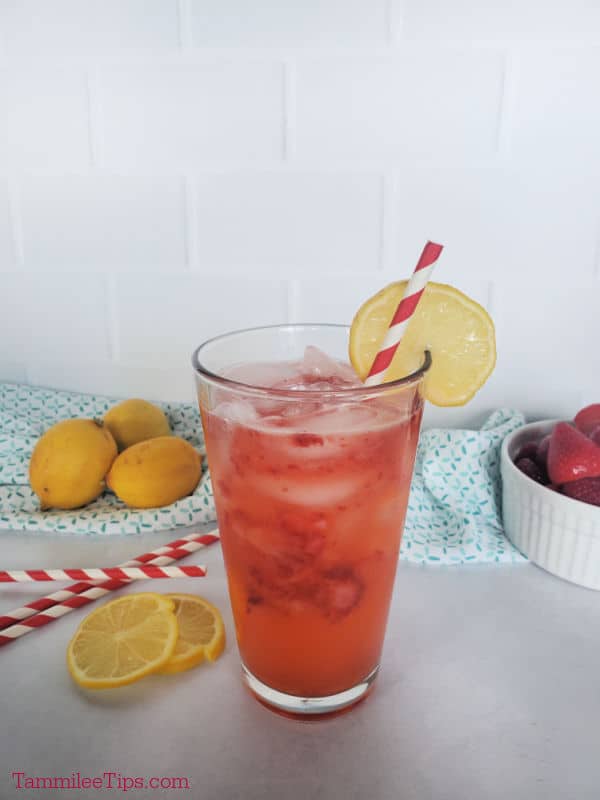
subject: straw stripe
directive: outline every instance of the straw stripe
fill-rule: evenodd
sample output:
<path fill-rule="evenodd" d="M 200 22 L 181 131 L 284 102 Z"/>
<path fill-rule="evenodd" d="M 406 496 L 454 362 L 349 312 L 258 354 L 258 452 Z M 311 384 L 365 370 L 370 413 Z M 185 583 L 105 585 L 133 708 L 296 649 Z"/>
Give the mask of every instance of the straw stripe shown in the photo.
<path fill-rule="evenodd" d="M 118 581 L 129 580 L 158 579 L 188 577 L 204 577 L 206 573 L 206 567 L 201 565 L 174 567 L 170 566 L 164 567 L 153 565 L 145 565 L 136 567 L 82 568 L 54 569 L 43 569 L 0 571 L 0 582 L 61 581 L 73 579 L 83 581 L 118 580 Z"/>
<path fill-rule="evenodd" d="M 365 381 L 365 385 L 372 386 L 381 384 L 390 365 L 427 284 L 444 246 L 428 241 L 424 248 L 406 289 L 405 295 L 400 302 L 393 316 L 386 334 Z"/>
<path fill-rule="evenodd" d="M 390 324 L 395 325 L 410 319 L 417 305 L 435 267 L 435 263 L 426 267 L 415 273 L 415 281 L 410 285 L 411 293 L 406 296 L 399 305 Z"/>

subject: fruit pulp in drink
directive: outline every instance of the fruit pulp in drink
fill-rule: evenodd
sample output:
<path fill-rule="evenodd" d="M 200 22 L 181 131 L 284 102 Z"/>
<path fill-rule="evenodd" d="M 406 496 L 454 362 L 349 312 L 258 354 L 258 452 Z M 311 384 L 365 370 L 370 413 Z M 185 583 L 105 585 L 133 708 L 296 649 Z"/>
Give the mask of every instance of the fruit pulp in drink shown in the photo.
<path fill-rule="evenodd" d="M 408 385 L 375 397 L 344 397 L 345 390 L 360 385 L 351 368 L 309 351 L 303 362 L 245 366 L 228 374 L 234 380 L 287 390 L 290 397 L 257 397 L 235 388 L 220 388 L 210 409 L 200 402 L 221 539 L 240 654 L 245 667 L 267 686 L 293 696 L 322 697 L 338 693 L 360 684 L 379 664 L 400 546 L 423 405 L 418 386 Z"/>

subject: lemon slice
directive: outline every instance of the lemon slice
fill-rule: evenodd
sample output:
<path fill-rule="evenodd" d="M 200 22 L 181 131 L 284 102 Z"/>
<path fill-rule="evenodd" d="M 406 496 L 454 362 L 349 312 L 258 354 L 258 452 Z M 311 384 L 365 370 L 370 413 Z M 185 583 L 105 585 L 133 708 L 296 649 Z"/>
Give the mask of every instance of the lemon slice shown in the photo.
<path fill-rule="evenodd" d="M 153 593 L 140 593 L 125 596 L 112 601 L 93 611 L 83 620 L 69 644 L 67 651 L 67 667 L 74 681 L 81 686 L 92 689 L 104 689 L 126 685 L 156 671 L 169 659 L 175 648 L 178 635 L 178 629 L 173 600 L 166 596 Z"/>
<path fill-rule="evenodd" d="M 434 404 L 440 406 L 457 406 L 466 404 L 486 381 L 495 366 L 496 354 L 494 324 L 487 312 L 476 302 L 452 286 L 431 282 L 426 287 L 385 376 L 386 382 L 406 376 L 419 368 L 424 361 L 424 350 L 430 350 L 433 364 L 425 376 L 423 389 L 425 397 Z M 407 280 L 391 284 L 366 301 L 355 315 L 350 332 L 349 357 L 356 371 L 364 381 L 387 331 L 389 324 L 406 289 Z"/>
<path fill-rule="evenodd" d="M 193 594 L 167 594 L 174 603 L 179 632 L 179 636 L 174 650 L 169 659 L 159 670 L 162 674 L 171 674 L 188 670 L 205 660 L 214 661 L 222 654 L 225 644 L 225 631 L 223 621 L 218 609 L 201 597 Z"/>

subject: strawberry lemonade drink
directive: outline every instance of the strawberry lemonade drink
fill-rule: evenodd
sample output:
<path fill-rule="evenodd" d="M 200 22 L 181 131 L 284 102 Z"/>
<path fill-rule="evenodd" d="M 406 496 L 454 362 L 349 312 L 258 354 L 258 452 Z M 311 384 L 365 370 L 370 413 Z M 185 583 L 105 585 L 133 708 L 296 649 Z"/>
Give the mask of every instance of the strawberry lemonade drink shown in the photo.
<path fill-rule="evenodd" d="M 494 324 L 484 308 L 455 288 L 428 280 L 442 247 L 428 241 L 410 280 L 392 283 L 364 302 L 349 328 L 332 325 L 289 325 L 240 331 L 208 341 L 194 352 L 193 362 L 244 680 L 260 701 L 277 710 L 296 715 L 329 714 L 351 706 L 367 694 L 377 674 L 396 569 L 420 427 L 424 398 L 439 406 L 465 405 L 481 387 L 494 369 L 496 354 Z"/>
<path fill-rule="evenodd" d="M 194 355 L 200 406 L 244 680 L 261 701 L 282 711 L 299 714 L 318 714 L 340 710 L 360 700 L 368 691 L 378 671 L 398 557 L 423 407 L 422 383 L 429 364 L 428 354 L 422 354 L 422 365 L 410 376 L 375 387 L 365 388 L 345 359 L 349 330 L 340 326 L 281 326 L 234 333 L 206 342 Z"/>

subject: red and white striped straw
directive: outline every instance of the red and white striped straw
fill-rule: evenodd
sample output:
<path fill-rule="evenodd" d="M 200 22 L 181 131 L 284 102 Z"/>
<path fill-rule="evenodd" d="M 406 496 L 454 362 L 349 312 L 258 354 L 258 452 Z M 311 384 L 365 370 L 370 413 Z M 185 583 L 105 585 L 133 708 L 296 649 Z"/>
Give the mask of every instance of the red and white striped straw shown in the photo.
<path fill-rule="evenodd" d="M 127 585 L 129 581 L 112 580 L 93 586 L 87 583 L 77 583 L 60 591 L 38 599 L 1 617 L 0 621 L 3 629 L 0 635 L 0 646 L 8 644 L 38 628 L 46 625 L 78 608 L 91 603 L 113 591 Z M 219 540 L 218 530 L 203 534 L 193 533 L 122 564 L 126 566 L 147 562 L 164 565 Z"/>
<path fill-rule="evenodd" d="M 135 567 L 118 567 L 100 568 L 92 567 L 80 568 L 17 570 L 0 571 L 0 583 L 9 583 L 40 582 L 74 580 L 84 581 L 129 580 L 160 579 L 188 577 L 204 577 L 206 573 L 206 567 L 202 565 L 181 566 L 181 567 L 149 565 L 142 565 Z"/>
<path fill-rule="evenodd" d="M 424 248 L 409 282 L 404 296 L 398 306 L 390 323 L 389 328 L 364 382 L 366 386 L 378 385 L 384 382 L 385 376 L 407 327 L 433 271 L 436 263 L 443 249 L 442 245 L 428 241 Z"/>
<path fill-rule="evenodd" d="M 164 566 L 220 540 L 216 529 L 207 533 L 192 533 L 146 553 L 140 555 L 119 565 L 121 567 L 135 566 L 149 562 L 159 566 Z M 0 631 L 34 616 L 83 593 L 90 589 L 90 582 L 75 584 L 32 601 L 25 605 L 0 616 Z M 127 581 L 119 581 L 117 588 L 126 585 Z M 111 590 L 107 589 L 99 597 Z M 73 608 L 79 607 L 73 604 Z"/>

